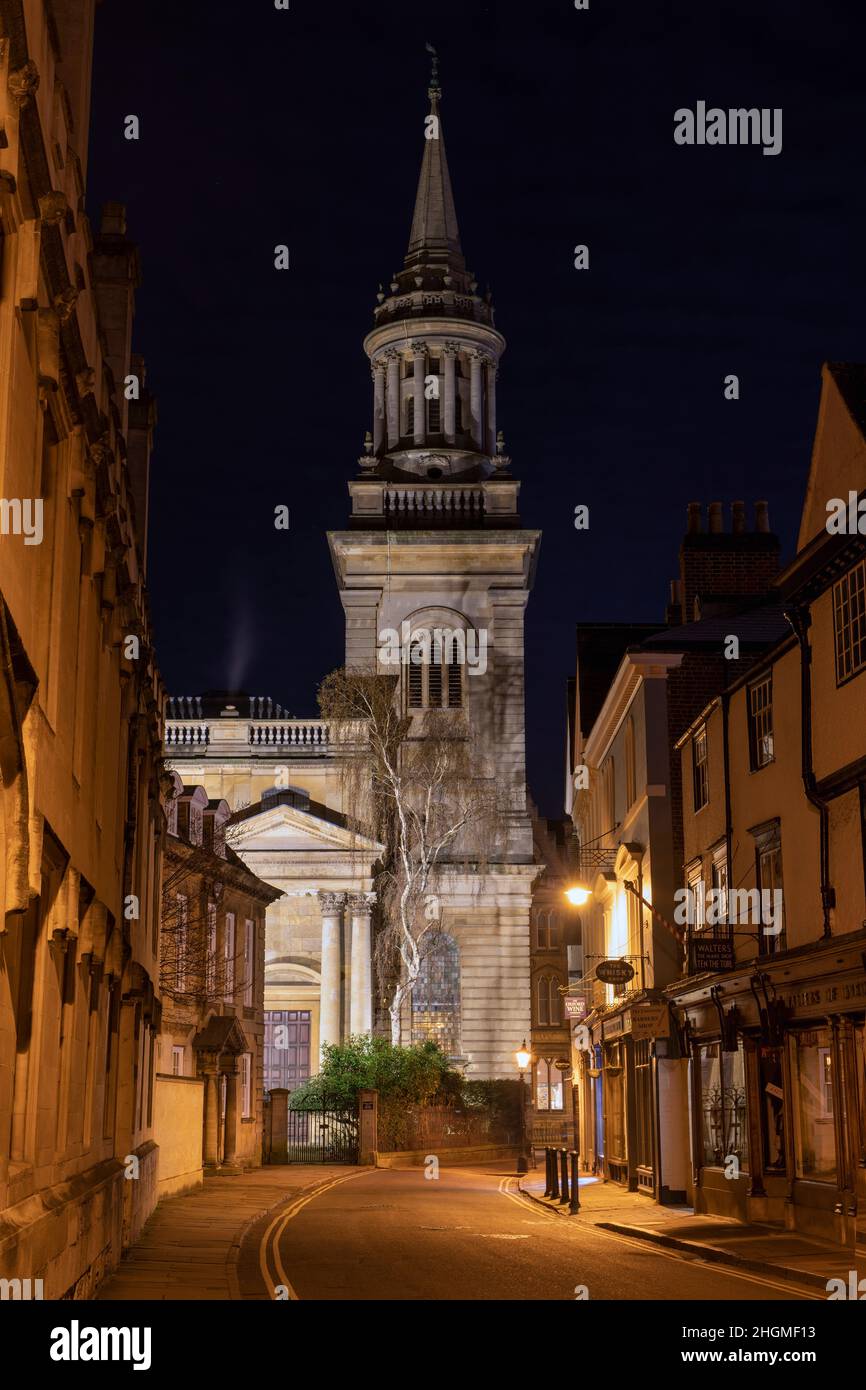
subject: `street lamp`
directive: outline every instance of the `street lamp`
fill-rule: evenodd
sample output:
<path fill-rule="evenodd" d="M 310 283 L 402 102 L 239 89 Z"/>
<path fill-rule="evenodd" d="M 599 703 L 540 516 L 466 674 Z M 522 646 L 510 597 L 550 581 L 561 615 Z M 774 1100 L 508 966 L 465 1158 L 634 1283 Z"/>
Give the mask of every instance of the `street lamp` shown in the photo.
<path fill-rule="evenodd" d="M 565 896 L 569 902 L 574 906 L 583 906 L 592 895 L 591 890 L 581 885 L 575 885 L 565 890 Z"/>
<path fill-rule="evenodd" d="M 529 1166 L 527 1150 L 526 1117 L 525 1077 L 528 1073 L 532 1058 L 531 1051 L 527 1048 L 525 1037 L 521 1046 L 515 1053 L 515 1057 L 520 1077 L 520 1152 L 518 1156 L 517 1168 L 518 1174 L 524 1174 L 528 1172 Z"/>

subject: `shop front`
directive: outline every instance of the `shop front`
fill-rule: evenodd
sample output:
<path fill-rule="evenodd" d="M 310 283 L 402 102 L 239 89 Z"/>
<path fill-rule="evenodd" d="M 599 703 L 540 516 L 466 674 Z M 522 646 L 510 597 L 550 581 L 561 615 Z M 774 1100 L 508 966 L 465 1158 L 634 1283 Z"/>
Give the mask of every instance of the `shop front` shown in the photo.
<path fill-rule="evenodd" d="M 583 1109 L 587 1122 L 587 1138 L 596 1172 L 630 1191 L 640 1191 L 661 1202 L 682 1202 L 686 1196 L 685 1144 L 668 1127 L 668 1111 L 680 1114 L 687 1100 L 681 1082 L 684 1073 L 674 1029 L 670 1029 L 668 1003 L 654 991 L 629 995 L 627 1001 L 591 1015 L 586 1021 L 586 1049 L 582 1069 Z"/>
<path fill-rule="evenodd" d="M 746 967 L 682 982 L 668 990 L 685 1035 L 691 1068 L 692 1174 L 695 1210 L 749 1221 L 770 1222 L 849 1245 L 866 1236 L 866 1058 L 863 1053 L 866 1006 L 866 931 L 860 931 L 749 963 Z"/>

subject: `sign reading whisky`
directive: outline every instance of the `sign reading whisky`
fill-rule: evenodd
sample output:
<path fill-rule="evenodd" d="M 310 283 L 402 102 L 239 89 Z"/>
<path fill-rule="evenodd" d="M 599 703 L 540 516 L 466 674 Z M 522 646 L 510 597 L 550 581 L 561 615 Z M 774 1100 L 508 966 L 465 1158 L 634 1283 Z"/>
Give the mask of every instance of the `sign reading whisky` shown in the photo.
<path fill-rule="evenodd" d="M 596 976 L 598 980 L 608 984 L 617 985 L 623 985 L 628 983 L 633 979 L 635 972 L 631 964 L 624 960 L 616 959 L 600 961 L 596 968 Z"/>

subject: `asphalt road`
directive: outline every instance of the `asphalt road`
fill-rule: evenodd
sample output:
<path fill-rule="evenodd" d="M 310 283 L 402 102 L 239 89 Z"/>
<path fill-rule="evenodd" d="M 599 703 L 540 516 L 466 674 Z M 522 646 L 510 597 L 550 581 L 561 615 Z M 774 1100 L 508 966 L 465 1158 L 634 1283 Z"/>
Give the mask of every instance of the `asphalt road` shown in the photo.
<path fill-rule="evenodd" d="M 742 1274 L 601 1230 L 577 1217 L 571 1221 L 545 1211 L 530 1199 L 518 1195 L 516 1178 L 478 1168 L 441 1168 L 438 1180 L 425 1179 L 423 1168 L 409 1171 L 353 1170 L 325 1182 L 317 1193 L 302 1195 L 246 1233 L 237 1270 L 242 1297 L 315 1300 L 574 1300 L 583 1285 L 590 1300 L 800 1301 L 810 1294 L 764 1276 Z"/>

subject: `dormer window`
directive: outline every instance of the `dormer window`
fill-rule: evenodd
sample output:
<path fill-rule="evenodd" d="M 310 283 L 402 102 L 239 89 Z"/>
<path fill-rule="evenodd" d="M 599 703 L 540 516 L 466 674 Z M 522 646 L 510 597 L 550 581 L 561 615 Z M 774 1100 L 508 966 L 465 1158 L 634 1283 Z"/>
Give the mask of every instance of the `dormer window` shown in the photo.
<path fill-rule="evenodd" d="M 202 845 L 202 835 L 203 825 L 202 808 L 191 802 L 189 810 L 189 843 L 198 846 Z"/>

